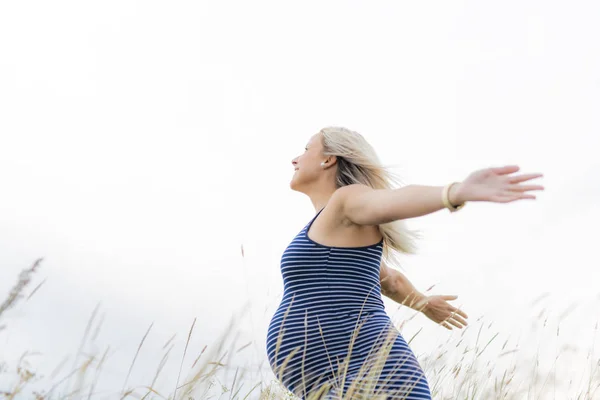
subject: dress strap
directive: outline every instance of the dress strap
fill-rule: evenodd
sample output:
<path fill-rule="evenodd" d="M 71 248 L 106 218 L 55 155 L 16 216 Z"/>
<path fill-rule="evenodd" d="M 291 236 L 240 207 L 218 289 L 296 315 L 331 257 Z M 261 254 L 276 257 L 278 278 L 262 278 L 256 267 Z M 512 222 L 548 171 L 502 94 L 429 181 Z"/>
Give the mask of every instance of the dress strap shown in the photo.
<path fill-rule="evenodd" d="M 307 224 L 306 223 L 305 229 L 309 229 L 309 228 L 312 224 L 314 221 L 320 214 L 324 209 L 326 207 L 324 207 L 316 213 Z"/>

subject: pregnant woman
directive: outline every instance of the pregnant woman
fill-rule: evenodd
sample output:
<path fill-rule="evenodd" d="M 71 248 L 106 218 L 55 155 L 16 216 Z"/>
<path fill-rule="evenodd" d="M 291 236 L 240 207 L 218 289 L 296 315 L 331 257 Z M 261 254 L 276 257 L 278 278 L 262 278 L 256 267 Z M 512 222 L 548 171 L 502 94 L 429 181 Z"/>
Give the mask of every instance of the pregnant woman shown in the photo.
<path fill-rule="evenodd" d="M 523 199 L 536 199 L 529 191 L 542 190 L 543 186 L 522 184 L 543 175 L 539 174 L 514 174 L 520 169 L 516 166 L 481 169 L 470 174 L 464 181 L 451 183 L 443 187 L 411 185 L 393 189 L 393 175 L 381 165 L 375 152 L 360 134 L 341 127 L 329 127 L 322 130 L 310 138 L 304 153 L 292 160 L 295 171 L 289 187 L 308 195 L 317 213 L 288 245 L 281 259 L 281 270 L 284 286 L 283 299 L 269 325 L 267 337 L 267 355 L 275 376 L 292 392 L 303 399 L 432 399 L 427 380 L 414 354 L 385 311 L 381 296 L 382 292 L 395 300 L 413 295 L 413 309 L 423 309 L 428 317 L 448 328 L 466 326 L 466 315 L 445 301 L 456 298 L 451 296 L 435 296 L 428 298 L 418 293 L 409 293 L 407 288 L 414 289 L 406 279 L 389 267 L 398 253 L 413 253 L 413 234 L 406 229 L 402 220 L 425 215 L 446 208 L 453 212 L 459 210 L 469 201 L 481 201 L 505 203 Z"/>

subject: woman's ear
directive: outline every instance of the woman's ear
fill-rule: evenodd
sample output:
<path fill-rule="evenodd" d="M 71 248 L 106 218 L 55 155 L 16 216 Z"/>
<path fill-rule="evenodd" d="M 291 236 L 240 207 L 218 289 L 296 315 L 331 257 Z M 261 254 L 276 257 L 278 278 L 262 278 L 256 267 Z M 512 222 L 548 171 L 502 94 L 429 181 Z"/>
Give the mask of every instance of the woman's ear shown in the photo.
<path fill-rule="evenodd" d="M 337 157 L 335 156 L 328 156 L 327 159 L 321 164 L 325 167 L 330 167 L 336 164 L 337 160 Z"/>

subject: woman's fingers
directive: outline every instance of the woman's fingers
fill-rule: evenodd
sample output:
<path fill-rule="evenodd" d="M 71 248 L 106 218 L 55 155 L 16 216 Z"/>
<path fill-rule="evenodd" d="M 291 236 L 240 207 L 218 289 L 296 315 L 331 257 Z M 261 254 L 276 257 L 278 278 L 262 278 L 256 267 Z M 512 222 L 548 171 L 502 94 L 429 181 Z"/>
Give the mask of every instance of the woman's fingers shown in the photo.
<path fill-rule="evenodd" d="M 539 173 L 533 173 L 529 174 L 525 174 L 517 176 L 510 177 L 509 182 L 512 183 L 519 183 L 534 179 L 541 177 L 543 177 L 543 174 Z"/>
<path fill-rule="evenodd" d="M 459 324 L 465 326 L 467 325 L 467 321 L 459 314 L 460 310 L 454 307 L 451 307 L 450 309 L 452 313 L 448 318 L 450 322 L 455 321 Z M 462 329 L 462 326 L 454 324 L 458 327 Z M 466 314 L 462 313 L 463 314 L 466 316 Z"/>
<path fill-rule="evenodd" d="M 451 330 L 453 325 L 455 328 L 461 329 L 469 324 L 460 316 L 453 313 L 444 318 L 441 316 L 432 318 L 441 325 Z"/>
<path fill-rule="evenodd" d="M 460 315 L 457 314 L 454 316 L 454 320 L 455 319 L 463 325 L 465 326 L 468 325 L 467 321 L 460 316 Z"/>
<path fill-rule="evenodd" d="M 461 329 L 462 327 L 462 325 L 461 325 L 456 321 L 453 319 L 451 318 L 446 321 L 453 325 L 457 328 Z"/>
<path fill-rule="evenodd" d="M 432 310 L 432 314 L 428 316 L 441 325 L 450 330 L 452 330 L 453 326 L 460 329 L 468 325 L 466 319 L 468 315 L 460 309 L 449 304 L 447 301 L 455 300 L 459 297 L 456 295 L 440 295 L 433 298 L 432 304 L 436 304 Z M 437 300 L 443 300 L 440 302 Z"/>
<path fill-rule="evenodd" d="M 468 315 L 463 311 L 459 308 L 453 306 L 449 304 L 448 305 L 449 307 L 452 312 L 456 313 L 464 318 L 468 318 Z M 459 297 L 456 295 L 446 295 L 441 297 L 445 300 L 455 300 Z"/>
<path fill-rule="evenodd" d="M 536 196 L 531 194 L 527 194 L 523 193 L 515 196 L 509 196 L 510 198 L 509 202 L 524 199 L 528 199 L 535 200 L 536 198 Z"/>
<path fill-rule="evenodd" d="M 440 326 L 441 325 L 451 330 L 453 326 L 459 329 L 461 329 L 467 325 L 466 322 L 461 322 L 457 319 L 452 317 L 449 317 L 440 322 Z"/>
<path fill-rule="evenodd" d="M 498 195 L 491 197 L 490 201 L 501 203 L 507 203 L 523 199 L 527 199 L 536 200 L 536 195 L 516 193 L 512 192 L 515 194 L 510 194 Z"/>
<path fill-rule="evenodd" d="M 462 317 L 466 319 L 467 317 L 468 319 L 468 315 L 463 311 L 459 308 L 454 308 L 454 310 L 452 310 Z"/>
<path fill-rule="evenodd" d="M 519 171 L 520 167 L 516 165 L 506 165 L 508 166 L 497 167 L 491 168 L 492 171 L 497 174 L 502 175 L 513 173 Z"/>
<path fill-rule="evenodd" d="M 508 189 L 511 191 L 515 191 L 522 192 L 536 190 L 544 190 L 544 187 L 541 185 L 513 185 Z"/>

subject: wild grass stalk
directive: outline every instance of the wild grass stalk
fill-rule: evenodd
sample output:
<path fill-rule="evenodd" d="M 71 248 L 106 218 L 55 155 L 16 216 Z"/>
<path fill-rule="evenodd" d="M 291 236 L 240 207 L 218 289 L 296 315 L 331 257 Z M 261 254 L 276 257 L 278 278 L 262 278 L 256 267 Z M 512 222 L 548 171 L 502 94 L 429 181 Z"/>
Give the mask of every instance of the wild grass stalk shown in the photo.
<path fill-rule="evenodd" d="M 186 374 L 183 368 L 188 352 L 195 352 L 191 339 L 196 325 L 195 318 L 190 328 L 175 375 L 163 377 L 167 383 L 159 385 L 159 379 L 175 346 L 176 335 L 171 336 L 161 347 L 162 354 L 151 380 L 146 383 L 129 384 L 134 367 L 143 348 L 153 326 L 149 326 L 142 338 L 133 357 L 121 388 L 98 390 L 98 381 L 111 356 L 110 347 L 99 354 L 85 352 L 86 344 L 98 336 L 103 320 L 98 318 L 99 307 L 95 307 L 87 324 L 70 372 L 60 373 L 70 358 L 65 357 L 49 375 L 43 375 L 34 368 L 31 359 L 39 354 L 24 351 L 14 368 L 0 359 L 0 398 L 48 400 L 53 399 L 140 399 L 191 400 L 212 398 L 275 400 L 297 398 L 281 385 L 268 370 L 258 382 L 247 375 L 249 371 L 258 372 L 258 365 L 243 366 L 235 365 L 236 358 L 245 350 L 252 347 L 252 342 L 239 345 L 234 318 L 214 344 L 202 346 Z M 540 355 L 548 356 L 549 347 L 539 340 L 533 357 L 528 354 L 509 337 L 499 342 L 504 333 L 492 331 L 492 325 L 481 318 L 456 335 L 449 335 L 446 341 L 419 358 L 428 380 L 434 399 L 444 400 L 469 399 L 497 400 L 536 399 L 555 398 L 558 389 L 568 390 L 568 398 L 589 400 L 600 397 L 600 361 L 595 354 L 595 343 L 598 327 L 596 322 L 592 341 L 585 356 L 586 373 L 576 385 L 574 376 L 560 376 L 557 370 L 567 355 L 579 354 L 579 348 L 571 345 L 553 348 L 554 358 L 546 372 L 541 368 Z M 367 355 L 368 362 L 348 376 L 349 359 L 329 362 L 339 373 L 336 379 L 319 386 L 302 388 L 307 400 L 383 399 L 386 395 L 376 383 L 382 384 L 379 375 L 396 339 L 393 334 L 380 336 L 379 346 Z M 26 298 L 25 293 L 41 263 L 41 258 L 20 274 L 16 284 L 0 307 L 0 323 L 4 321 L 6 311 L 16 306 L 20 299 L 27 298 L 39 291 L 40 283 Z M 532 325 L 532 333 L 546 332 L 551 328 L 543 310 Z M 561 333 L 560 322 L 577 307 L 570 306 L 561 314 L 554 336 L 559 339 Z M 302 349 L 298 348 L 281 362 L 282 367 L 273 374 L 281 374 L 289 360 Z M 407 379 L 407 386 L 400 389 L 396 400 L 412 391 L 411 379 Z M 416 343 L 423 332 L 420 328 L 406 343 Z M 400 330 L 414 318 L 410 317 L 396 324 Z M 360 323 L 356 327 L 350 350 L 361 327 Z M 277 342 L 277 353 L 280 348 L 281 336 Z M 468 333 L 476 333 L 473 341 Z M 508 367 L 499 367 L 508 361 Z M 398 364 L 398 374 L 403 367 Z M 39 385 L 48 389 L 38 390 Z"/>

